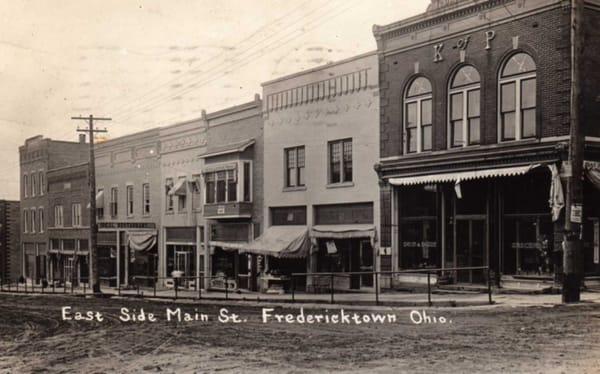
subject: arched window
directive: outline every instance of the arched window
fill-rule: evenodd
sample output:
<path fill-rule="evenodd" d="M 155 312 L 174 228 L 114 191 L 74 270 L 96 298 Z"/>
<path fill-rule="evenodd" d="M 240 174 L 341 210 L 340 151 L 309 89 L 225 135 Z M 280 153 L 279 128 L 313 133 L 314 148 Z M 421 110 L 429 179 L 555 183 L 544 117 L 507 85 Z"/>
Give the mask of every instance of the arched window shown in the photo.
<path fill-rule="evenodd" d="M 500 73 L 499 84 L 499 108 L 499 122 L 500 126 L 499 131 L 501 140 L 504 141 L 531 138 L 536 136 L 536 65 L 532 57 L 525 53 L 517 53 L 510 58 L 505 64 Z"/>
<path fill-rule="evenodd" d="M 404 99 L 404 122 L 405 144 L 405 153 L 412 153 L 432 150 L 432 89 L 430 81 L 423 77 L 418 77 L 412 81 L 407 90 Z"/>
<path fill-rule="evenodd" d="M 450 147 L 460 147 L 470 145 L 480 144 L 480 95 L 481 89 L 479 72 L 472 66 L 467 65 L 460 68 L 455 74 L 450 84 L 449 93 L 449 132 L 450 136 L 449 143 Z"/>

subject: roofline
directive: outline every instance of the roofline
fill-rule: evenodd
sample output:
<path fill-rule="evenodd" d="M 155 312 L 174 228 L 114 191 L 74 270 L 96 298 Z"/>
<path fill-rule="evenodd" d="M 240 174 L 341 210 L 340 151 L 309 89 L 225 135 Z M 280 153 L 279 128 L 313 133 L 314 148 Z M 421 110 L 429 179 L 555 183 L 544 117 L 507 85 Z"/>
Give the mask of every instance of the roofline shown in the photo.
<path fill-rule="evenodd" d="M 261 101 L 262 101 L 259 94 L 256 94 L 255 99 L 251 101 L 230 107 L 226 108 L 210 113 L 206 113 L 206 120 L 212 120 L 232 114 L 244 111 L 250 109 L 255 108 L 262 109 Z"/>
<path fill-rule="evenodd" d="M 114 145 L 112 143 L 120 141 L 126 140 L 133 137 L 142 136 L 150 133 L 154 131 L 158 133 L 158 127 L 154 128 L 153 128 L 129 134 L 123 135 L 118 137 L 95 143 L 94 142 L 95 149 L 99 148 L 106 146 Z M 90 143 L 85 143 L 88 144 Z"/>
<path fill-rule="evenodd" d="M 294 73 L 277 78 L 261 83 L 262 87 L 283 81 L 298 77 L 303 75 L 310 74 L 322 70 L 344 64 L 363 58 L 378 54 L 376 49 L 368 52 L 354 56 L 344 59 L 325 64 L 306 70 Z"/>
<path fill-rule="evenodd" d="M 65 170 L 70 168 L 74 168 L 84 166 L 88 166 L 89 162 L 86 161 L 86 162 L 75 164 L 68 165 L 52 169 L 47 170 L 46 174 L 47 173 L 55 172 Z"/>

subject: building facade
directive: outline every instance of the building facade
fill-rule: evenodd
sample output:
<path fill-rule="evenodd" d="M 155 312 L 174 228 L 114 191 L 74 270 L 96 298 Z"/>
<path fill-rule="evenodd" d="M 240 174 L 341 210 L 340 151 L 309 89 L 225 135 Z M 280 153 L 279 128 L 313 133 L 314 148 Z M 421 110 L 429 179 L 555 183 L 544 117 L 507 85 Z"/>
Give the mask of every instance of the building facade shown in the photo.
<path fill-rule="evenodd" d="M 380 143 L 381 159 L 376 167 L 382 184 L 382 239 L 392 250 L 392 266 L 394 270 L 419 268 L 442 269 L 489 266 L 497 281 L 537 279 L 551 281 L 560 266 L 562 235 L 564 224 L 564 176 L 568 175 L 567 157 L 571 116 L 569 99 L 571 78 L 570 2 L 553 0 L 513 1 L 495 0 L 491 1 L 433 1 L 425 13 L 390 25 L 373 27 L 378 49 L 381 94 Z M 588 1 L 585 9 L 587 41 L 584 69 L 584 111 L 580 113 L 585 129 L 585 158 L 588 178 L 585 182 L 584 234 L 587 273 L 598 273 L 598 239 L 599 193 L 593 185 L 599 154 L 598 104 L 593 102 L 598 94 L 597 53 L 592 52 L 599 41 L 596 26 L 600 16 L 598 2 Z M 486 280 L 485 270 L 441 271 L 442 276 L 453 282 L 480 283 Z"/>
<path fill-rule="evenodd" d="M 197 156 L 207 148 L 207 132 L 205 116 L 199 119 L 160 128 L 160 179 L 161 183 L 160 198 L 161 225 L 159 261 L 159 273 L 161 277 L 170 278 L 174 271 L 179 271 L 184 279 L 179 285 L 183 287 L 196 287 L 200 277 L 204 274 L 205 251 L 204 246 L 204 231 L 203 204 L 201 182 L 201 173 L 204 161 Z M 168 278 L 166 285 L 173 286 L 173 280 Z"/>
<path fill-rule="evenodd" d="M 89 147 L 85 142 L 85 136 L 81 135 L 78 142 L 56 141 L 39 135 L 26 140 L 24 145 L 19 147 L 20 161 L 20 175 L 21 181 L 20 194 L 21 216 L 21 241 L 22 251 L 22 275 L 29 281 L 39 283 L 43 279 L 47 279 L 48 273 L 48 209 L 49 203 L 47 191 L 46 173 L 50 170 L 87 161 L 88 157 Z"/>
<path fill-rule="evenodd" d="M 206 115 L 207 131 L 207 147 L 198 157 L 203 160 L 202 172 L 204 205 L 203 212 L 206 227 L 207 255 L 204 264 L 204 272 L 214 278 L 206 280 L 209 288 L 233 288 L 257 290 L 257 257 L 243 252 L 242 245 L 250 242 L 261 234 L 263 218 L 263 134 L 262 101 L 258 94 L 253 101 L 211 113 Z"/>
<path fill-rule="evenodd" d="M 90 196 L 89 181 L 89 167 L 88 162 L 49 170 L 46 175 L 48 204 L 47 217 L 48 224 L 47 231 L 49 247 L 47 261 L 47 280 L 59 285 L 78 285 L 82 283 L 89 284 L 90 264 L 90 257 L 89 238 L 90 234 L 89 215 L 89 200 Z"/>
<path fill-rule="evenodd" d="M 113 139 L 95 145 L 96 183 L 96 202 L 98 225 L 98 258 L 99 274 L 103 283 L 113 286 L 128 285 L 132 283 L 134 277 L 145 277 L 152 278 L 158 275 L 158 245 L 161 214 L 161 198 L 163 187 L 161 180 L 159 128 L 149 130 Z"/>
<path fill-rule="evenodd" d="M 20 231 L 20 203 L 16 201 L 0 200 L 0 279 L 4 282 L 9 280 L 14 281 L 22 274 L 21 262 Z"/>
<path fill-rule="evenodd" d="M 379 200 L 377 175 L 372 168 L 379 158 L 379 131 L 378 55 L 374 52 L 277 79 L 263 84 L 264 147 L 264 192 L 265 242 L 269 243 L 286 241 L 287 245 L 262 249 L 267 274 L 276 274 L 334 272 L 368 272 L 377 270 L 386 265 L 386 255 L 379 250 Z M 356 276 L 335 278 L 335 288 L 347 290 L 374 289 L 374 276 Z M 318 288 L 321 282 L 329 283 L 329 278 L 312 277 L 297 280 L 296 287 Z"/>

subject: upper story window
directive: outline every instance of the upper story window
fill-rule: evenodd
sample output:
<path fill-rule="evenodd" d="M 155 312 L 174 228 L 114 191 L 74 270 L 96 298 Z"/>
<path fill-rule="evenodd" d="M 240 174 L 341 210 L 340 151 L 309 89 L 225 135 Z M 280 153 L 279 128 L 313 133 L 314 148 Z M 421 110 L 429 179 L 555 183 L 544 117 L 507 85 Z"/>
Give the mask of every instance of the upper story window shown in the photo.
<path fill-rule="evenodd" d="M 517 140 L 536 137 L 536 65 L 532 57 L 525 53 L 517 53 L 508 60 L 501 71 L 499 81 L 499 125 L 500 138 L 502 141 Z"/>
<path fill-rule="evenodd" d="M 285 175 L 285 187 L 298 187 L 305 186 L 305 147 L 303 146 L 295 147 L 284 149 L 286 174 Z"/>
<path fill-rule="evenodd" d="M 126 189 L 127 211 L 127 216 L 130 217 L 134 215 L 134 189 L 133 185 L 127 185 Z"/>
<path fill-rule="evenodd" d="M 118 189 L 117 187 L 113 187 L 112 189 L 111 187 L 110 204 L 110 209 L 111 217 L 117 217 L 118 213 Z"/>
<path fill-rule="evenodd" d="M 193 210 L 201 210 L 202 208 L 201 184 L 201 179 L 200 175 L 193 175 L 192 180 L 190 184 L 192 200 L 192 206 Z"/>
<path fill-rule="evenodd" d="M 31 175 L 31 196 L 34 197 L 36 196 L 37 192 L 37 176 L 35 173 Z"/>
<path fill-rule="evenodd" d="M 432 148 L 432 87 L 430 82 L 427 78 L 421 77 L 416 77 L 411 83 L 406 91 L 404 99 L 404 123 L 405 145 L 405 153 L 413 153 L 425 151 L 430 151 Z"/>
<path fill-rule="evenodd" d="M 187 192 L 188 194 L 187 187 L 187 182 L 186 177 L 180 177 L 178 180 L 178 185 L 182 186 L 178 188 L 178 191 L 174 191 L 173 193 L 177 195 L 178 205 L 178 212 L 185 212 L 187 209 Z"/>
<path fill-rule="evenodd" d="M 23 212 L 23 231 L 24 233 L 28 233 L 29 231 L 29 210 L 27 209 L 26 208 Z"/>
<path fill-rule="evenodd" d="M 142 193 L 143 213 L 145 215 L 149 215 L 150 213 L 150 187 L 149 183 L 144 183 L 142 186 Z"/>
<path fill-rule="evenodd" d="M 43 233 L 45 228 L 44 225 L 45 225 L 44 218 L 44 210 L 41 206 L 38 211 L 39 228 L 39 232 L 42 233 Z"/>
<path fill-rule="evenodd" d="M 44 195 L 46 188 L 45 184 L 45 180 L 43 171 L 39 171 L 38 176 L 39 174 L 39 187 L 40 195 Z"/>
<path fill-rule="evenodd" d="M 174 196 L 170 192 L 174 186 L 174 183 L 172 178 L 167 178 L 165 182 L 166 205 L 166 211 L 171 213 L 174 209 Z"/>
<path fill-rule="evenodd" d="M 213 171 L 208 171 L 204 173 L 205 192 L 205 203 L 208 204 L 232 202 L 251 202 L 252 196 L 251 192 L 252 184 L 252 171 L 251 162 L 247 161 L 243 161 L 230 166 L 220 167 Z"/>
<path fill-rule="evenodd" d="M 101 219 L 104 217 L 104 189 L 100 188 L 97 189 L 96 198 L 96 207 L 97 217 Z"/>
<path fill-rule="evenodd" d="M 29 176 L 26 174 L 24 174 L 23 177 L 23 191 L 24 197 L 28 197 L 29 195 Z"/>
<path fill-rule="evenodd" d="M 328 180 L 329 184 L 332 184 L 348 182 L 352 182 L 353 178 L 352 151 L 352 139 L 343 139 L 345 140 L 340 140 L 329 142 L 329 176 Z"/>
<path fill-rule="evenodd" d="M 81 227 L 82 223 L 81 209 L 81 205 L 80 203 L 76 203 L 72 205 L 72 227 Z"/>
<path fill-rule="evenodd" d="M 30 213 L 31 223 L 30 227 L 31 233 L 35 233 L 36 231 L 37 220 L 36 217 L 36 208 L 32 208 Z"/>
<path fill-rule="evenodd" d="M 54 208 L 54 227 L 63 227 L 64 224 L 63 207 L 62 205 L 56 205 Z"/>
<path fill-rule="evenodd" d="M 450 147 L 459 147 L 480 144 L 480 95 L 481 89 L 480 76 L 477 70 L 473 66 L 467 65 L 460 68 L 455 74 L 451 82 L 449 90 L 449 121 Z"/>

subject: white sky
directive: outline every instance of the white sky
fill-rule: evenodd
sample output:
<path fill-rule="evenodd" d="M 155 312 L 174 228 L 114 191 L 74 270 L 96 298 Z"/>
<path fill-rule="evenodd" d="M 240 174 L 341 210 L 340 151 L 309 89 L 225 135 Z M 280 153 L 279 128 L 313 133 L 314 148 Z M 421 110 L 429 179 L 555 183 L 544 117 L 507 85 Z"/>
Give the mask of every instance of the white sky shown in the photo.
<path fill-rule="evenodd" d="M 52 1 L 12 0 L 0 2 L 0 143 L 0 198 L 19 199 L 18 148 L 26 138 L 40 134 L 53 139 L 75 140 L 77 123 L 69 119 L 72 115 L 91 115 L 113 117 L 113 122 L 105 123 L 111 137 L 199 117 L 201 110 L 213 111 L 252 100 L 255 93 L 261 93 L 260 82 L 376 49 L 372 24 L 384 25 L 423 12 L 428 4 L 428 0 L 178 0 L 135 1 L 131 0 L 70 0 Z"/>

